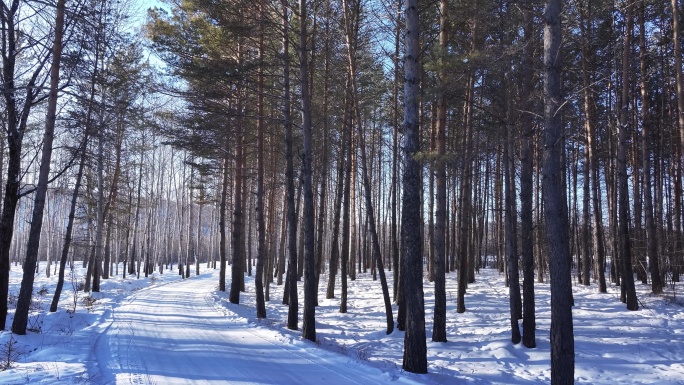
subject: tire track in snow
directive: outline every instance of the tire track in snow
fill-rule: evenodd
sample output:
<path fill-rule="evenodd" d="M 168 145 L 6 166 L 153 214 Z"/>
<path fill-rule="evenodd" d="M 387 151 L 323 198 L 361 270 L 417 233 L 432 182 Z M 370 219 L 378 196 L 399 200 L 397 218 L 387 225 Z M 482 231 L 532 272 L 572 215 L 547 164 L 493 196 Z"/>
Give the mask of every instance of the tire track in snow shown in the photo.
<path fill-rule="evenodd" d="M 363 385 L 363 383 L 359 382 L 332 366 L 327 366 L 315 361 L 303 354 L 300 354 L 297 350 L 290 348 L 284 344 L 280 344 L 274 341 L 264 337 L 255 332 L 256 330 L 248 328 L 247 331 L 255 337 L 258 338 L 267 343 L 288 351 L 292 354 L 296 355 L 312 364 L 320 366 L 334 373 L 339 376 L 347 379 L 356 384 Z M 207 293 L 205 296 L 205 301 L 209 306 L 213 308 L 218 312 L 224 315 L 228 315 L 229 309 L 217 306 L 211 301 L 211 294 Z M 233 314 L 237 316 L 234 312 Z"/>
<path fill-rule="evenodd" d="M 100 349 L 108 349 L 110 353 L 97 354 L 98 359 L 110 357 L 112 362 L 99 362 L 115 383 L 137 384 L 304 384 L 323 383 L 327 385 L 358 385 L 394 382 L 403 383 L 416 383 L 405 378 L 383 373 L 380 369 L 359 363 L 349 364 L 349 357 L 314 348 L 304 349 L 283 343 L 264 335 L 243 319 L 235 320 L 229 308 L 220 309 L 231 314 L 222 314 L 209 299 L 215 283 L 208 274 L 203 276 L 139 291 L 113 310 L 113 320 L 102 339 L 103 343 Z"/>

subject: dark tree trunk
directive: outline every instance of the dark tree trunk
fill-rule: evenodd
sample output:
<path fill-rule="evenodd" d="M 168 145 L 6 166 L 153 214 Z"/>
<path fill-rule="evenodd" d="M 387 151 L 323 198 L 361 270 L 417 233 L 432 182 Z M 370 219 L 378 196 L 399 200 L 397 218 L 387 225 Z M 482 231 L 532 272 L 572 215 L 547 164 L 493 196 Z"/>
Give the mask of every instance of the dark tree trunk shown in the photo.
<path fill-rule="evenodd" d="M 230 162 L 229 157 L 226 156 L 223 163 L 221 197 L 219 207 L 219 230 L 220 234 L 219 243 L 219 291 L 226 292 L 226 266 L 227 262 L 226 251 L 226 205 L 229 183 L 229 171 L 228 166 Z M 226 142 L 228 142 L 228 138 L 226 138 Z"/>
<path fill-rule="evenodd" d="M 320 286 L 320 277 L 322 270 L 324 261 L 324 257 L 323 253 L 325 240 L 324 238 L 326 225 L 325 220 L 327 213 L 326 203 L 327 201 L 327 186 L 328 182 L 329 160 L 329 119 L 328 114 L 329 100 L 330 54 L 330 28 L 331 10 L 330 3 L 326 3 L 325 40 L 324 47 L 325 57 L 324 55 L 323 96 L 323 123 L 323 153 L 321 165 L 322 169 L 320 177 L 320 190 L 318 212 L 317 234 L 315 266 L 316 275 L 315 284 L 317 294 Z M 316 297 L 316 304 L 318 307 L 318 294 Z"/>
<path fill-rule="evenodd" d="M 586 154 L 585 159 L 585 168 L 589 173 L 584 176 L 591 181 L 591 193 L 590 191 L 592 223 L 585 219 L 585 226 L 592 227 L 593 250 L 595 269 L 598 274 L 599 293 L 607 293 L 605 274 L 605 251 L 603 231 L 603 222 L 599 194 L 600 181 L 599 176 L 599 165 L 596 156 L 596 111 L 594 99 L 595 91 L 591 74 L 594 70 L 595 62 L 593 55 L 594 50 L 591 43 L 593 36 L 591 25 L 591 1 L 580 1 L 580 10 L 582 17 L 580 24 L 582 36 L 582 54 L 583 106 L 585 122 Z"/>
<path fill-rule="evenodd" d="M 362 178 L 366 207 L 367 220 L 372 240 L 373 254 L 379 271 L 386 314 L 387 326 L 386 330 L 387 334 L 391 334 L 394 328 L 393 316 L 391 302 L 383 265 L 382 257 L 380 247 L 380 243 L 377 232 L 371 193 L 371 185 L 367 166 L 368 162 L 367 158 L 364 132 L 362 126 L 362 122 L 357 91 L 355 51 L 356 45 L 356 36 L 353 36 L 353 31 L 351 25 L 350 7 L 346 0 L 343 0 L 345 29 L 348 50 L 349 74 L 351 81 L 351 89 L 358 135 L 361 157 Z M 358 3 L 355 12 L 354 19 L 358 21 L 360 10 Z"/>
<path fill-rule="evenodd" d="M 65 0 L 58 0 L 56 13 L 55 34 L 52 50 L 52 63 L 50 71 L 50 85 L 40 166 L 37 187 L 35 193 L 34 205 L 23 271 L 23 276 L 11 332 L 25 336 L 27 327 L 38 255 L 45 203 L 49 178 L 52 154 L 52 146 L 54 135 L 59 84 L 60 69 L 62 50 L 62 39 L 64 31 Z"/>
<path fill-rule="evenodd" d="M 441 87 L 438 95 L 436 141 L 437 159 L 435 167 L 436 191 L 436 205 L 434 237 L 435 256 L 434 267 L 435 300 L 434 311 L 434 319 L 432 341 L 437 342 L 447 342 L 446 323 L 446 287 L 445 264 L 446 260 L 445 247 L 446 221 L 447 212 L 446 207 L 446 167 L 444 158 L 446 154 L 446 88 L 447 74 L 444 59 L 441 58 L 439 79 Z M 440 31 L 439 42 L 442 50 L 441 55 L 446 55 L 449 39 L 449 23 L 448 18 L 449 0 L 440 0 Z"/>
<path fill-rule="evenodd" d="M 331 252 L 329 266 L 329 278 L 326 293 L 326 298 L 329 299 L 334 298 L 335 283 L 338 270 L 338 266 L 340 261 L 339 236 L 340 218 L 344 188 L 344 175 L 345 173 L 344 156 L 339 156 L 337 160 L 337 183 L 334 207 L 333 216 L 332 229 Z"/>
<path fill-rule="evenodd" d="M 516 210 L 515 199 L 515 180 L 514 182 L 515 165 L 511 148 L 513 144 L 512 126 L 507 125 L 507 142 L 504 149 L 504 182 L 505 195 L 504 199 L 506 252 L 506 261 L 508 280 L 510 313 L 511 331 L 511 340 L 513 344 L 518 344 L 521 340 L 521 336 L 518 322 L 521 305 L 519 277 L 519 270 L 517 246 L 517 236 L 515 214 Z"/>
<path fill-rule="evenodd" d="M 307 31 L 308 17 L 307 0 L 300 0 L 300 29 L 299 33 L 300 41 L 299 53 L 300 65 L 301 97 L 303 146 L 302 165 L 303 213 L 304 257 L 304 302 L 302 336 L 311 341 L 316 341 L 315 308 L 316 300 L 314 251 L 315 237 L 314 214 L 314 202 L 312 182 L 312 135 L 311 112 L 311 100 L 309 84 L 309 71 L 307 45 L 308 36 Z"/>
<path fill-rule="evenodd" d="M 102 224 L 106 226 L 104 242 L 103 263 L 102 279 L 109 279 L 111 274 L 110 270 L 111 258 L 111 236 L 113 225 L 113 211 L 112 207 L 116 204 L 118 193 L 118 181 L 120 176 L 121 170 L 122 144 L 124 135 L 124 127 L 122 119 L 117 119 L 117 130 L 114 148 L 115 156 L 115 161 L 114 170 L 107 199 L 103 211 L 103 216 L 108 219 Z"/>
<path fill-rule="evenodd" d="M 629 114 L 630 82 L 630 60 L 633 24 L 633 5 L 628 2 L 625 16 L 627 23 L 623 41 L 622 95 L 621 99 L 618 130 L 617 177 L 618 185 L 619 237 L 621 244 L 620 256 L 621 264 L 622 285 L 628 310 L 638 310 L 638 303 L 635 291 L 630 233 L 629 228 L 630 222 L 628 180 L 627 167 L 627 135 L 631 125 Z"/>
<path fill-rule="evenodd" d="M 398 135 L 400 129 L 399 122 L 399 75 L 400 77 L 399 65 L 401 24 L 398 16 L 396 21 L 395 38 L 394 69 L 393 96 L 393 119 L 392 173 L 391 185 L 390 220 L 390 227 L 391 237 L 390 237 L 393 273 L 393 298 L 399 305 L 399 296 L 403 295 L 403 291 L 399 288 L 400 278 L 400 264 L 399 245 L 397 225 L 397 197 L 399 192 L 398 173 L 399 154 L 398 147 Z M 400 321 L 401 317 L 398 315 L 398 330 L 404 330 Z M 397 9 L 401 8 L 403 0 L 397 0 Z M 399 308 L 403 309 L 403 305 Z"/>
<path fill-rule="evenodd" d="M 345 139 L 343 148 L 346 154 L 345 163 L 344 180 L 342 226 L 342 242 L 340 268 L 341 288 L 340 313 L 347 313 L 347 287 L 348 275 L 347 275 L 350 251 L 350 206 L 352 162 L 351 137 L 352 137 L 351 121 L 350 100 L 349 92 L 350 86 L 346 87 L 347 93 L 347 99 L 345 105 L 345 115 L 344 119 Z"/>
<path fill-rule="evenodd" d="M 2 58 L 2 92 L 4 100 L 4 111 L 6 123 L 8 152 L 7 175 L 0 222 L 0 324 L 4 330 L 8 309 L 9 280 L 10 264 L 10 251 L 14 228 L 14 221 L 19 198 L 19 190 L 22 172 L 21 168 L 22 148 L 23 138 L 30 110 L 40 90 L 36 87 L 36 80 L 43 67 L 44 62 L 37 67 L 26 86 L 27 94 L 22 107 L 17 105 L 17 86 L 15 82 L 15 70 L 17 55 L 17 34 L 19 30 L 17 24 L 19 1 L 15 0 L 11 5 L 0 10 L 0 18 L 2 42 L 1 54 Z"/>
<path fill-rule="evenodd" d="M 265 250 L 266 239 L 264 217 L 264 105 L 264 31 L 263 27 L 264 19 L 264 11 L 262 7 L 259 11 L 260 16 L 259 25 L 259 51 L 258 90 L 257 147 L 257 181 L 256 204 L 257 242 L 257 262 L 255 274 L 255 282 L 256 314 L 257 318 L 266 318 L 266 313 L 263 282 Z M 271 205 L 275 206 L 275 199 L 271 199 Z M 244 268 L 240 268 L 240 274 L 244 275 Z M 273 215 L 269 225 L 272 226 L 273 220 Z M 244 256 L 241 256 L 241 261 L 244 261 Z M 268 278 L 265 283 L 269 284 Z"/>
<path fill-rule="evenodd" d="M 139 271 L 140 259 L 137 255 L 138 251 L 138 236 L 139 222 L 142 194 L 142 178 L 143 170 L 142 153 L 139 165 L 138 173 L 136 207 L 134 218 L 133 236 L 130 266 L 129 270 L 129 274 L 133 275 L 137 272 L 139 278 Z M 181 268 L 180 257 L 179 258 L 179 269 Z M 87 277 L 91 276 L 87 273 Z"/>
<path fill-rule="evenodd" d="M 680 15 L 678 0 L 671 0 L 672 16 L 673 14 L 672 24 L 674 52 L 676 85 L 677 111 L 677 120 L 679 128 L 680 149 L 684 150 L 684 74 L 682 68 L 682 58 Z M 678 163 L 679 167 L 677 175 L 678 180 L 675 184 L 675 209 L 679 205 L 679 210 L 675 210 L 676 221 L 674 226 L 677 230 L 677 245 L 672 262 L 672 282 L 680 282 L 680 275 L 682 259 L 681 248 L 681 195 L 681 181 L 681 156 L 681 152 L 678 157 Z"/>
<path fill-rule="evenodd" d="M 243 112 L 242 99 L 243 86 L 239 83 L 238 87 L 237 115 L 238 114 L 235 126 L 235 159 L 234 182 L 232 242 L 232 260 L 231 283 L 229 297 L 229 301 L 234 304 L 239 304 L 240 300 L 240 292 L 243 286 L 244 268 L 244 256 L 241 252 L 243 248 L 243 224 L 242 185 L 244 182 L 244 143 L 242 121 L 241 116 Z M 242 48 L 241 44 L 238 44 L 238 61 L 241 62 Z M 257 250 L 258 259 L 260 254 Z"/>
<path fill-rule="evenodd" d="M 545 68 L 544 89 L 544 118 L 546 126 L 544 132 L 543 194 L 548 249 L 551 291 L 551 324 L 550 333 L 551 355 L 551 382 L 555 385 L 574 384 L 574 342 L 572 312 L 572 284 L 568 237 L 568 227 L 562 178 L 563 160 L 563 127 L 561 117 L 562 102 L 561 81 L 562 64 L 561 43 L 562 38 L 561 17 L 562 0 L 548 0 L 544 14 L 544 64 Z"/>
<path fill-rule="evenodd" d="M 650 115 L 650 111 L 648 61 L 648 54 L 646 45 L 645 22 L 645 11 L 646 5 L 644 0 L 640 1 L 639 20 L 639 27 L 641 31 L 639 41 L 641 81 L 641 85 L 640 89 L 641 95 L 642 121 L 642 153 L 643 171 L 642 175 L 643 179 L 645 222 L 647 239 L 646 252 L 650 271 L 652 292 L 660 295 L 663 291 L 663 284 L 660 272 L 657 239 L 657 231 L 654 216 L 651 177 L 651 164 L 650 160 L 651 152 L 651 131 L 652 123 Z"/>
<path fill-rule="evenodd" d="M 298 330 L 298 305 L 297 280 L 297 211 L 295 205 L 295 192 L 294 178 L 292 132 L 291 111 L 290 80 L 289 33 L 288 35 L 289 23 L 287 0 L 282 0 L 283 15 L 282 16 L 284 36 L 283 39 L 283 80 L 283 119 L 285 131 L 286 161 L 286 192 L 288 248 L 288 260 L 286 284 L 284 297 L 288 297 L 288 329 L 294 330 Z"/>
<path fill-rule="evenodd" d="M 69 214 L 67 224 L 64 242 L 61 255 L 59 268 L 58 279 L 49 311 L 52 312 L 56 312 L 63 287 L 66 264 L 68 259 L 68 255 L 72 239 L 73 225 L 75 217 L 76 205 L 77 203 L 85 165 L 86 158 L 85 149 L 87 148 L 89 137 L 88 131 L 86 130 L 79 152 L 81 153 L 80 158 L 78 171 L 76 177 L 74 189 L 72 195 Z M 125 267 L 126 261 L 124 259 L 124 278 L 125 280 L 126 265 Z"/>
<path fill-rule="evenodd" d="M 420 51 L 418 5 L 417 0 L 404 0 L 405 19 L 404 94 L 404 112 L 402 157 L 404 168 L 402 179 L 403 190 L 402 201 L 402 220 L 401 224 L 403 247 L 402 274 L 404 298 L 404 305 L 406 309 L 406 330 L 404 339 L 403 370 L 414 373 L 427 373 L 427 354 L 425 324 L 422 266 L 422 225 L 420 205 L 415 203 L 421 202 L 421 166 L 414 157 L 420 151 L 419 132 L 419 113 L 418 108 L 420 72 L 419 61 Z"/>
<path fill-rule="evenodd" d="M 531 113 L 523 112 L 521 119 L 522 129 L 520 187 L 521 217 L 521 253 L 523 276 L 523 345 L 529 348 L 536 348 L 535 328 L 536 330 L 534 283 L 534 253 L 533 192 L 534 136 L 534 127 Z M 534 24 L 531 10 L 526 10 L 524 16 L 524 30 L 525 46 L 523 54 L 523 71 L 533 71 L 534 66 L 533 61 L 535 39 L 534 34 Z M 526 111 L 533 111 L 534 104 L 531 99 L 535 80 L 534 76 L 525 76 L 523 81 L 522 96 Z"/>

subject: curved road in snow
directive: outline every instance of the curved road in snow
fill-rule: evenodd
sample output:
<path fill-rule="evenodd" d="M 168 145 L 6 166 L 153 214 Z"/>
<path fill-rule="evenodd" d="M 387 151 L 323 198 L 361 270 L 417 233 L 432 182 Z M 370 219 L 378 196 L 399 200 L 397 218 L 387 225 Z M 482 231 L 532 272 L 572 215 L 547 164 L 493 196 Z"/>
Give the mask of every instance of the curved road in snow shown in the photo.
<path fill-rule="evenodd" d="M 275 385 L 304 384 L 345 385 L 398 383 L 403 384 L 415 384 L 412 380 L 387 373 L 344 356 L 312 347 L 305 350 L 263 336 L 246 322 L 236 322 L 236 317 L 223 315 L 211 303 L 211 289 L 215 286 L 206 275 L 171 284 L 158 286 L 139 291 L 113 310 L 113 321 L 96 342 L 95 351 L 99 369 L 97 377 L 107 384 L 271 384 Z"/>

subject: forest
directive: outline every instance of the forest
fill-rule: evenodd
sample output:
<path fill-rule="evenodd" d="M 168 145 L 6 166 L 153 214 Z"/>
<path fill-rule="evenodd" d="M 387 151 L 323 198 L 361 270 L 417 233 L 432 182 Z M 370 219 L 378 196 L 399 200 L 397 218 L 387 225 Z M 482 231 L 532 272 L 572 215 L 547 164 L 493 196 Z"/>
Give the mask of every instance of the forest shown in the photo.
<path fill-rule="evenodd" d="M 673 295 L 684 271 L 683 203 L 684 88 L 680 5 L 677 0 L 527 0 L 335 0 L 165 0 L 153 3 L 128 0 L 10 0 L 0 8 L 2 70 L 0 108 L 0 323 L 17 335 L 26 334 L 35 274 L 60 277 L 50 311 L 56 312 L 65 274 L 77 262 L 87 269 L 83 291 L 99 293 L 102 282 L 116 276 L 147 276 L 156 272 L 192 277 L 204 266 L 219 270 L 218 288 L 238 305 L 247 277 L 254 277 L 257 318 L 264 318 L 272 290 L 278 290 L 289 309 L 287 327 L 316 342 L 316 306 L 321 298 L 340 298 L 339 313 L 348 312 L 348 283 L 367 273 L 381 285 L 388 335 L 396 328 L 405 332 L 403 366 L 407 372 L 426 373 L 426 328 L 435 342 L 446 342 L 447 299 L 445 281 L 457 280 L 456 313 L 468 312 L 467 291 L 484 268 L 503 273 L 510 299 L 511 343 L 535 348 L 534 283 L 551 283 L 551 382 L 573 383 L 572 285 L 595 286 L 599 294 L 616 285 L 627 310 L 640 309 L 634 282 L 648 284 L 653 295 Z M 7 325 L 9 272 L 23 267 L 23 278 L 11 325 Z M 435 289 L 433 320 L 425 319 L 424 279 Z M 304 298 L 297 296 L 297 281 L 304 281 Z"/>

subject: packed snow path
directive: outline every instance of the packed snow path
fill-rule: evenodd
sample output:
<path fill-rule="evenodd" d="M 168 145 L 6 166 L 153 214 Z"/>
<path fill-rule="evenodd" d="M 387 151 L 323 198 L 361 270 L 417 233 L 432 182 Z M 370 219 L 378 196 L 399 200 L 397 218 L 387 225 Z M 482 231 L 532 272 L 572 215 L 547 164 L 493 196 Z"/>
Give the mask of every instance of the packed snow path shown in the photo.
<path fill-rule="evenodd" d="M 98 339 L 95 348 L 100 373 L 93 373 L 104 383 L 127 384 L 316 384 L 379 384 L 393 381 L 404 384 L 415 383 L 409 379 L 396 377 L 356 361 L 351 362 L 349 357 L 322 351 L 312 344 L 310 349 L 295 348 L 268 336 L 246 322 L 236 323 L 236 318 L 223 314 L 212 305 L 210 274 L 171 284 L 157 286 L 137 292 L 112 310 L 113 322 Z"/>

